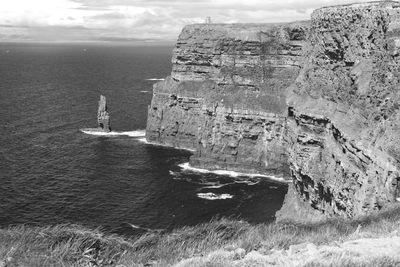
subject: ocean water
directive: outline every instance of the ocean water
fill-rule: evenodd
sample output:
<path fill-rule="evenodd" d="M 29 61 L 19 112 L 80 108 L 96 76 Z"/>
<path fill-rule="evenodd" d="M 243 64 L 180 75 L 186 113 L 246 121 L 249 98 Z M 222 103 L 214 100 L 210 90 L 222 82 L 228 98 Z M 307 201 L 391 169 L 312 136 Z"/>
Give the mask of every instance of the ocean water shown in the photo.
<path fill-rule="evenodd" d="M 130 225 L 153 229 L 170 229 L 185 225 L 193 225 L 207 221 L 214 217 L 235 217 L 254 223 L 273 220 L 275 212 L 281 207 L 286 189 L 285 185 L 264 178 L 222 175 L 186 168 L 191 152 L 147 144 L 143 140 L 148 106 L 151 100 L 153 84 L 170 73 L 172 47 L 133 47 L 114 45 L 74 44 L 7 44 L 2 43 L 0 50 L 0 228 L 15 224 L 50 225 L 61 223 L 76 223 L 91 227 L 101 227 L 107 231 L 125 235 L 134 235 L 142 230 Z M 100 94 L 106 95 L 111 116 L 111 125 L 116 134 L 109 136 L 95 136 L 80 132 L 81 128 L 96 126 L 97 104 Z"/>

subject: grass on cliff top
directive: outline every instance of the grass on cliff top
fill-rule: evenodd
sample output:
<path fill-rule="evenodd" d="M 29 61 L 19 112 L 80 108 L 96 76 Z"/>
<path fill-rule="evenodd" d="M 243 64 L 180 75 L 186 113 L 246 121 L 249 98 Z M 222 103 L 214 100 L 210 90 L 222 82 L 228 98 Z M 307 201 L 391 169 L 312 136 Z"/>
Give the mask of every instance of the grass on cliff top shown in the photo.
<path fill-rule="evenodd" d="M 374 237 L 387 235 L 400 229 L 400 206 L 385 212 L 352 221 L 341 220 L 337 219 L 318 224 L 302 225 L 277 223 L 252 225 L 240 220 L 221 219 L 191 227 L 185 227 L 166 233 L 149 233 L 134 239 L 127 239 L 114 235 L 107 235 L 98 230 L 91 230 L 77 225 L 60 225 L 48 227 L 15 226 L 5 229 L 0 229 L 0 267 L 23 266 L 146 266 L 166 266 L 175 264 L 184 259 L 205 255 L 218 249 L 233 250 L 237 248 L 242 248 L 247 252 L 256 250 L 265 253 L 272 249 L 287 248 L 291 245 L 309 242 L 316 244 L 324 244 L 351 239 L 360 224 L 363 236 Z M 229 264 L 216 263 L 208 266 L 229 266 Z M 391 262 L 384 258 L 374 264 Z"/>

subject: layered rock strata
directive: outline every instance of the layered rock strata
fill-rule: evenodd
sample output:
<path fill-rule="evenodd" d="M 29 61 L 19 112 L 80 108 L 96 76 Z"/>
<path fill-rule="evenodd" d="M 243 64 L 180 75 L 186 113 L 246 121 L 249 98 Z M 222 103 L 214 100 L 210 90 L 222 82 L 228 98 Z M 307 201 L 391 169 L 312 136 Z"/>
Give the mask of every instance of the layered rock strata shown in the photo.
<path fill-rule="evenodd" d="M 289 172 L 283 135 L 284 137 L 287 110 L 286 103 L 286 94 L 287 90 L 299 73 L 302 59 L 302 52 L 308 23 L 293 23 L 295 24 L 277 25 L 268 24 L 260 25 L 236 25 L 202 24 L 186 26 L 179 37 L 172 59 L 172 73 L 170 77 L 154 86 L 152 103 L 148 111 L 148 119 L 146 135 L 148 141 L 179 147 L 195 149 L 196 153 L 191 160 L 191 165 L 212 169 L 225 169 L 287 176 Z"/>
<path fill-rule="evenodd" d="M 315 209 L 329 216 L 336 215 L 347 217 L 362 215 L 381 208 L 396 201 L 399 189 L 400 131 L 399 92 L 400 82 L 400 5 L 396 2 L 380 2 L 318 9 L 312 15 L 309 42 L 306 49 L 309 57 L 302 70 L 288 97 L 289 108 L 287 130 L 289 160 L 295 189 L 298 199 L 284 205 L 290 205 L 299 200 L 306 201 Z"/>
<path fill-rule="evenodd" d="M 192 165 L 214 169 L 224 169 L 292 176 L 293 180 L 282 210 L 278 215 L 279 219 L 312 214 L 314 220 L 326 216 L 354 217 L 378 210 L 395 202 L 400 196 L 400 5 L 396 2 L 385 1 L 324 8 L 315 11 L 312 15 L 311 23 L 298 23 L 282 25 L 192 25 L 185 28 L 179 38 L 173 57 L 173 70 L 171 76 L 163 82 L 155 85 L 153 100 L 149 110 L 147 137 L 149 141 L 175 146 L 195 149 L 196 153 L 191 160 Z"/>

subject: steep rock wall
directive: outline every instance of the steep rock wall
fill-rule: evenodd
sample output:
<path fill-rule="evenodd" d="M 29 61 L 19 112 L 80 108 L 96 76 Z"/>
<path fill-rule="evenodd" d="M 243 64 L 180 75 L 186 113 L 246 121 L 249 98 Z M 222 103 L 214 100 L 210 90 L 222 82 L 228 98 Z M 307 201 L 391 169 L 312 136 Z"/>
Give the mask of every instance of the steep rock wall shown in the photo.
<path fill-rule="evenodd" d="M 309 214 L 315 219 L 319 219 L 319 215 L 352 217 L 378 210 L 396 201 L 400 196 L 400 63 L 400 5 L 396 2 L 385 1 L 324 8 L 313 12 L 311 23 L 297 23 L 280 25 L 193 25 L 186 27 L 181 33 L 172 59 L 173 69 L 170 77 L 154 86 L 154 95 L 149 111 L 146 137 L 150 141 L 178 147 L 196 149 L 195 155 L 191 159 L 191 165 L 213 169 L 223 169 L 291 176 L 293 181 L 278 219 Z"/>
<path fill-rule="evenodd" d="M 152 103 L 149 107 L 146 137 L 148 141 L 179 147 L 195 149 L 196 153 L 191 159 L 191 165 L 213 169 L 225 169 L 288 176 L 289 171 L 284 141 L 287 108 L 286 103 L 287 89 L 299 73 L 302 60 L 302 51 L 308 25 L 306 22 L 280 25 L 265 24 L 235 25 L 206 24 L 186 26 L 179 37 L 172 59 L 173 67 L 170 77 L 154 86 Z"/>
<path fill-rule="evenodd" d="M 306 49 L 309 57 L 288 97 L 289 106 L 287 132 L 289 160 L 294 183 L 294 187 L 299 199 L 308 203 L 315 209 L 329 216 L 336 215 L 347 217 L 361 215 L 377 210 L 397 200 L 399 188 L 400 132 L 399 92 L 400 82 L 400 53 L 400 5 L 396 2 L 382 2 L 317 9 L 312 16 L 309 43 Z M 284 205 L 292 205 L 290 201 Z"/>

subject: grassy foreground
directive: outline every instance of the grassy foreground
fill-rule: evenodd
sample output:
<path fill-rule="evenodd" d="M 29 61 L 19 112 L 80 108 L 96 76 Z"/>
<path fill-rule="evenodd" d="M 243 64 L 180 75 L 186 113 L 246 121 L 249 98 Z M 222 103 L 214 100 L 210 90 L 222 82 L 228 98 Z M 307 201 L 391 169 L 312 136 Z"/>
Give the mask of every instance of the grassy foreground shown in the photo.
<path fill-rule="evenodd" d="M 156 266 L 168 266 L 172 265 L 183 266 L 269 266 L 271 255 L 279 256 L 291 255 L 296 244 L 303 244 L 299 247 L 311 247 L 306 243 L 313 243 L 311 248 L 326 245 L 337 246 L 338 243 L 361 238 L 391 238 L 400 235 L 400 207 L 398 206 L 371 216 L 349 221 L 337 219 L 318 224 L 298 225 L 289 223 L 281 224 L 276 223 L 252 225 L 240 220 L 220 219 L 193 227 L 186 227 L 166 233 L 149 233 L 135 239 L 126 239 L 113 235 L 106 235 L 98 230 L 92 230 L 76 225 L 61 225 L 46 227 L 15 226 L 5 229 L 0 229 L 0 267 L 21 266 Z M 353 255 L 327 255 L 331 260 L 320 259 L 309 262 L 305 266 L 400 266 L 398 255 L 386 255 L 355 261 Z M 275 260 L 274 264 L 281 262 L 283 266 L 284 261 Z"/>

